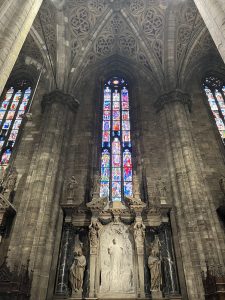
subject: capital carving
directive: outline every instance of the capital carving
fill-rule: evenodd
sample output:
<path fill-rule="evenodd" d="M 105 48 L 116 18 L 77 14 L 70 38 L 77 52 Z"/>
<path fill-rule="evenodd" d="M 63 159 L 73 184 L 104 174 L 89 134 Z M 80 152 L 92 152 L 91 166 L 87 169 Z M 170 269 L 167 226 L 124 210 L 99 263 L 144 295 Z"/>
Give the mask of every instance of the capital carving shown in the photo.
<path fill-rule="evenodd" d="M 154 105 L 156 109 L 157 112 L 163 109 L 166 104 L 175 103 L 175 102 L 179 102 L 183 104 L 188 106 L 189 110 L 191 109 L 191 99 L 189 94 L 182 91 L 178 89 L 175 90 L 160 96 L 158 99 L 155 103 Z"/>
<path fill-rule="evenodd" d="M 75 99 L 75 98 L 73 95 L 64 93 L 60 90 L 56 90 L 49 93 L 50 94 L 45 94 L 43 97 L 42 104 L 41 102 L 42 110 L 43 111 L 44 111 L 47 105 L 51 105 L 55 103 L 59 103 L 62 105 L 66 105 L 74 112 L 76 112 L 79 106 L 79 101 Z"/>

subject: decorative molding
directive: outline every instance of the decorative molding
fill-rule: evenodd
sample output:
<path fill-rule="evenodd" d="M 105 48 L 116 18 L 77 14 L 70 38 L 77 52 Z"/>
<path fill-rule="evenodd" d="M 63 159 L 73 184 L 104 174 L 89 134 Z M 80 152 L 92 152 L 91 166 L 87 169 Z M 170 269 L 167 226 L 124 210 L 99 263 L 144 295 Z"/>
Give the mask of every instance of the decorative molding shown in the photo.
<path fill-rule="evenodd" d="M 179 102 L 183 104 L 188 106 L 189 110 L 191 109 L 191 99 L 189 94 L 183 92 L 183 91 L 177 89 L 173 91 L 172 91 L 161 96 L 158 99 L 155 103 L 154 105 L 156 109 L 157 112 L 163 109 L 166 104 L 169 104 Z"/>

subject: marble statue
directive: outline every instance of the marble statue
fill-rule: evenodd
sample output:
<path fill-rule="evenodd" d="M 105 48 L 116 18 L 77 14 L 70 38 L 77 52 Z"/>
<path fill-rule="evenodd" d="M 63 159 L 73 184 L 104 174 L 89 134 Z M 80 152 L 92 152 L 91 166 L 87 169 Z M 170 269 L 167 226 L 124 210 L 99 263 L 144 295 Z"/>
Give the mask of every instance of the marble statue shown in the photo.
<path fill-rule="evenodd" d="M 151 251 L 149 256 L 148 259 L 148 267 L 150 271 L 151 277 L 151 291 L 160 291 L 161 281 L 162 277 L 161 270 L 161 261 L 159 257 L 160 255 L 160 242 L 158 238 L 159 237 L 156 237 L 151 247 Z"/>
<path fill-rule="evenodd" d="M 161 177 L 159 177 L 157 182 L 156 184 L 157 190 L 159 197 L 165 198 L 167 195 L 167 191 L 166 184 Z"/>
<path fill-rule="evenodd" d="M 136 244 L 137 248 L 139 246 L 143 246 L 145 235 L 145 226 L 142 221 L 137 221 L 134 226 L 134 237 Z"/>
<path fill-rule="evenodd" d="M 121 223 L 113 223 L 103 226 L 101 233 L 100 240 L 100 282 L 100 294 L 104 295 L 108 294 L 111 298 L 114 294 L 117 297 L 123 294 L 130 293 L 134 292 L 134 277 L 133 254 L 133 250 L 131 242 L 131 235 L 129 231 L 127 226 Z"/>
<path fill-rule="evenodd" d="M 98 243 L 99 234 L 98 232 L 102 226 L 102 224 L 97 220 L 93 220 L 95 221 L 92 221 L 89 227 L 89 237 L 90 245 L 93 247 L 97 247 Z"/>
<path fill-rule="evenodd" d="M 84 273 L 86 265 L 86 259 L 82 252 L 82 250 L 81 249 L 76 252 L 74 252 L 74 260 L 72 265 L 70 269 L 69 279 L 71 284 L 72 290 L 73 293 L 82 292 L 83 283 Z"/>
<path fill-rule="evenodd" d="M 75 194 L 75 190 L 78 184 L 78 183 L 73 175 L 68 181 L 67 186 L 67 199 L 73 199 Z"/>

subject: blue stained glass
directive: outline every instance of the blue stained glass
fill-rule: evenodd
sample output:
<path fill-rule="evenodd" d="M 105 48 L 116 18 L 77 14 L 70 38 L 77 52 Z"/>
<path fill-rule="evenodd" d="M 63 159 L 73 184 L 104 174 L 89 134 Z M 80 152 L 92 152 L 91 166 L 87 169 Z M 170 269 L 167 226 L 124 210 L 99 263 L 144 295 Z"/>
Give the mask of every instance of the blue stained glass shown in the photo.
<path fill-rule="evenodd" d="M 111 102 L 107 101 L 104 101 L 104 105 L 103 109 L 106 110 L 111 110 Z"/>
<path fill-rule="evenodd" d="M 112 168 L 112 180 L 114 181 L 121 182 L 121 168 Z"/>
<path fill-rule="evenodd" d="M 103 130 L 106 131 L 110 130 L 110 121 L 103 121 Z"/>
<path fill-rule="evenodd" d="M 125 167 L 123 171 L 125 172 L 123 172 L 124 174 L 124 181 L 132 181 L 132 168 L 129 168 Z"/>
<path fill-rule="evenodd" d="M 100 197 L 108 197 L 109 195 L 109 182 L 103 182 L 102 180 L 100 188 Z"/>
<path fill-rule="evenodd" d="M 114 198 L 121 197 L 121 183 L 119 182 L 112 182 L 112 197 Z"/>
<path fill-rule="evenodd" d="M 3 101 L 1 108 L 1 110 L 6 110 L 8 106 L 9 102 L 7 101 Z"/>
<path fill-rule="evenodd" d="M 10 126 L 12 121 L 5 121 L 2 128 L 5 129 L 9 129 Z"/>
<path fill-rule="evenodd" d="M 110 91 L 109 87 L 106 87 L 104 91 L 104 100 L 106 100 L 111 101 L 111 89 Z"/>
<path fill-rule="evenodd" d="M 108 168 L 101 168 L 101 181 L 109 181 L 110 175 L 110 169 Z"/>
<path fill-rule="evenodd" d="M 110 166 L 110 155 L 108 151 L 106 150 L 104 150 L 102 154 L 102 164 L 101 162 L 102 167 L 107 168 L 111 167 Z"/>
<path fill-rule="evenodd" d="M 124 182 L 124 195 L 127 196 L 132 196 L 132 182 Z"/>
<path fill-rule="evenodd" d="M 128 90 L 124 87 L 121 92 L 122 96 L 122 101 L 128 102 L 129 101 L 128 96 Z"/>
<path fill-rule="evenodd" d="M 130 128 L 130 122 L 128 121 L 122 121 L 122 129 L 126 131 L 127 129 L 129 132 Z"/>
<path fill-rule="evenodd" d="M 120 120 L 120 111 L 118 110 L 114 110 L 113 113 L 113 120 Z"/>
<path fill-rule="evenodd" d="M 110 114 L 111 116 L 110 111 L 104 111 L 103 114 L 103 120 L 110 120 Z"/>

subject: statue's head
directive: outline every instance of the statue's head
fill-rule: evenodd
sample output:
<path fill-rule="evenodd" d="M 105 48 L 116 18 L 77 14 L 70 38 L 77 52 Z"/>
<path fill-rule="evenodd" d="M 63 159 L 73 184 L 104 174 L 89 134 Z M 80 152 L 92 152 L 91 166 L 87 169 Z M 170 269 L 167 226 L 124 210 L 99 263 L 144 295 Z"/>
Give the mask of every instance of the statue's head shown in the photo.
<path fill-rule="evenodd" d="M 79 257 L 80 256 L 82 255 L 82 250 L 80 248 L 77 253 Z"/>
<path fill-rule="evenodd" d="M 114 245 L 115 243 L 116 245 L 116 240 L 115 239 L 112 240 Z"/>

